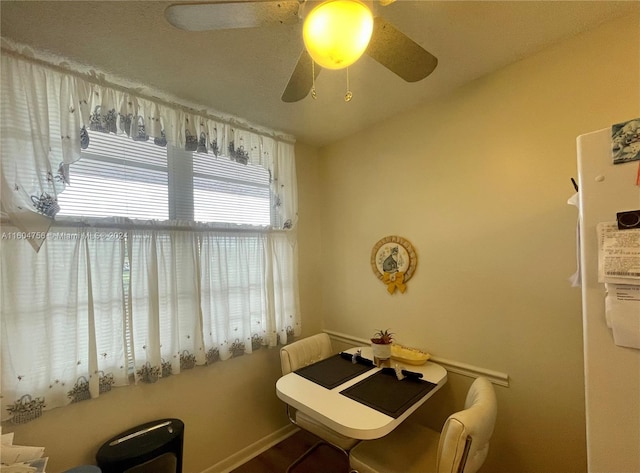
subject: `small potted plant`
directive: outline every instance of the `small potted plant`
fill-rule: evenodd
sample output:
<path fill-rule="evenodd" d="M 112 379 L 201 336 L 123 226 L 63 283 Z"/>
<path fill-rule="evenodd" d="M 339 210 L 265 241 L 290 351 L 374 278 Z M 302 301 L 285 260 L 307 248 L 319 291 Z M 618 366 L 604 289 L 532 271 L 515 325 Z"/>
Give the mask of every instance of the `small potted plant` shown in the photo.
<path fill-rule="evenodd" d="M 381 362 L 387 362 L 391 357 L 391 346 L 393 342 L 393 334 L 388 330 L 378 330 L 371 339 L 371 345 L 374 357 L 374 361 L 377 366 L 380 366 Z"/>

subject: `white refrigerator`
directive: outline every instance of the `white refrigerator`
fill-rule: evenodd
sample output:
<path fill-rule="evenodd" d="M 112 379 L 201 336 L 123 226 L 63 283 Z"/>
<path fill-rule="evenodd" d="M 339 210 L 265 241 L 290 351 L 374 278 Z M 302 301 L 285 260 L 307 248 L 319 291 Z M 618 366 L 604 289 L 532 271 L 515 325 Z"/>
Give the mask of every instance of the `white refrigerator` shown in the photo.
<path fill-rule="evenodd" d="M 616 222 L 617 212 L 640 210 L 639 161 L 630 159 L 614 165 L 612 157 L 612 128 L 601 130 L 577 137 L 580 269 L 582 292 L 586 415 L 588 471 L 592 473 L 640 473 L 640 349 L 618 345 L 605 312 L 605 285 L 598 280 L 599 253 L 597 227 L 601 222 Z M 637 327 L 640 332 L 640 301 L 627 307 L 627 317 L 637 317 Z M 640 149 L 640 128 L 635 135 L 637 140 L 631 149 Z M 636 125 L 640 127 L 640 120 L 632 120 Z"/>

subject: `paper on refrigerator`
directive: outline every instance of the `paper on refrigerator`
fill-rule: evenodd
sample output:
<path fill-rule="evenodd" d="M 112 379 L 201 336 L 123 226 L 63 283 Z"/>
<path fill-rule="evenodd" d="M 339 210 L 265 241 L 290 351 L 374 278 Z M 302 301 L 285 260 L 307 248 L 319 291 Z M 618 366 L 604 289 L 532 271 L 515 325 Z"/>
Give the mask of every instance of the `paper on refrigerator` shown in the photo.
<path fill-rule="evenodd" d="M 618 230 L 616 222 L 612 223 L 601 223 L 597 224 L 598 242 L 598 282 L 607 283 L 640 285 L 640 229 L 634 229 Z"/>
<path fill-rule="evenodd" d="M 640 285 L 630 285 L 606 284 L 605 312 L 607 324 L 612 330 L 615 344 L 619 346 L 635 348 L 640 350 Z"/>

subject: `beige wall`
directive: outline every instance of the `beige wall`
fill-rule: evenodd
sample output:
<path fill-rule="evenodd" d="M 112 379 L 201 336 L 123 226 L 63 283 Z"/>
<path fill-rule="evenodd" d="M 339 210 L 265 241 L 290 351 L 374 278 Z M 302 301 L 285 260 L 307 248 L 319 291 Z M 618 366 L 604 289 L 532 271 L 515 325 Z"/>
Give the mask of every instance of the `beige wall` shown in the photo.
<path fill-rule="evenodd" d="M 95 464 L 95 453 L 104 442 L 121 432 L 138 424 L 165 417 L 180 418 L 185 424 L 183 473 L 199 473 L 284 426 L 287 422 L 283 404 L 276 398 L 274 384 L 280 374 L 279 350 L 262 348 L 254 353 L 205 367 L 198 367 L 155 383 L 113 389 L 108 395 L 46 412 L 41 418 L 19 426 L 3 425 L 3 433 L 15 431 L 15 444 L 45 446 L 45 454 L 50 457 L 47 472 L 58 473 L 79 464 Z"/>
<path fill-rule="evenodd" d="M 637 15 L 602 26 L 596 30 L 556 46 L 477 81 L 436 102 L 426 104 L 320 151 L 323 191 L 322 262 L 324 328 L 366 339 L 378 328 L 392 328 L 399 342 L 422 348 L 442 357 L 510 374 L 510 388 L 498 387 L 499 416 L 493 445 L 484 472 L 577 472 L 586 470 L 583 360 L 580 290 L 569 286 L 568 277 L 576 270 L 576 209 L 565 203 L 574 191 L 569 178 L 576 177 L 576 136 L 639 116 L 639 20 Z M 389 234 L 407 238 L 418 251 L 419 264 L 405 294 L 389 295 L 369 267 L 372 245 Z M 440 426 L 447 407 L 455 407 L 448 397 L 461 401 L 470 380 L 451 375 L 451 383 L 419 412 L 428 421 Z"/>
<path fill-rule="evenodd" d="M 298 246 L 300 276 L 299 280 L 300 308 L 302 316 L 302 326 L 303 336 L 317 333 L 323 329 L 322 292 L 321 278 L 323 265 L 321 255 L 321 223 L 319 218 L 322 211 L 324 192 L 321 187 L 320 178 L 318 149 L 297 142 L 295 149 L 299 199 Z"/>

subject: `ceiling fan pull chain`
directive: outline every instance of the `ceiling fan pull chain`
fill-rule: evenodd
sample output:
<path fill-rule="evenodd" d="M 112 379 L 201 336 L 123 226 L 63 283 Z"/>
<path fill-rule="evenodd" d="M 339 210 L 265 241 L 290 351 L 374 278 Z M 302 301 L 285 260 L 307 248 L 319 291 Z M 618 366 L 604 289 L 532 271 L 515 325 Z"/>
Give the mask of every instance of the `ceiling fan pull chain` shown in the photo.
<path fill-rule="evenodd" d="M 311 95 L 313 99 L 317 99 L 317 94 L 315 86 L 315 61 L 312 60 L 312 82 Z"/>
<path fill-rule="evenodd" d="M 347 90 L 344 98 L 345 102 L 350 102 L 351 100 L 353 95 L 350 89 L 349 78 L 349 69 L 347 66 L 346 70 L 347 78 Z"/>

